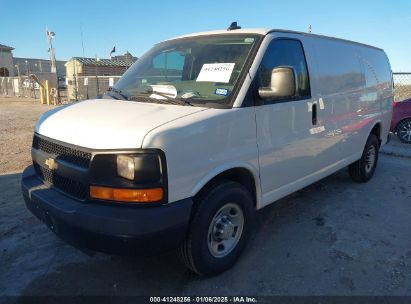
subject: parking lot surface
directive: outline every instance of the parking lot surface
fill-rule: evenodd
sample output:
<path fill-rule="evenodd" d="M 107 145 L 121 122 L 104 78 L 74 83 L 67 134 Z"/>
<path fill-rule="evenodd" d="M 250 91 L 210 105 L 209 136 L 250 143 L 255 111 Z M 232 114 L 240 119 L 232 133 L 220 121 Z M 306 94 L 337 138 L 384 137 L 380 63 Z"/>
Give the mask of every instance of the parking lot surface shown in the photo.
<path fill-rule="evenodd" d="M 20 191 L 20 171 L 30 163 L 30 147 L 33 127 L 38 115 L 53 107 L 41 106 L 33 101 L 0 100 L 0 137 L 1 141 L 0 166 L 0 296 L 51 295 L 142 295 L 153 296 L 166 295 L 395 295 L 411 295 L 411 154 L 411 146 L 402 144 L 395 138 L 389 145 L 383 148 L 375 177 L 368 184 L 357 184 L 351 181 L 345 169 L 287 197 L 259 212 L 257 229 L 254 238 L 237 264 L 231 270 L 212 278 L 199 278 L 184 268 L 173 253 L 152 257 L 122 257 L 105 255 L 100 253 L 90 256 L 62 242 L 26 209 Z"/>
<path fill-rule="evenodd" d="M 411 180 L 408 175 L 411 170 L 411 159 L 381 154 L 375 177 L 368 184 L 355 184 L 349 178 L 347 172 L 343 170 L 312 185 L 262 210 L 259 214 L 259 223 L 254 239 L 234 268 L 216 277 L 210 278 L 199 278 L 185 270 L 173 253 L 155 257 L 117 257 L 100 254 L 89 256 L 67 245 L 60 240 L 26 210 L 20 192 L 19 184 L 20 174 L 7 174 L 0 176 L 0 295 L 223 295 L 243 294 L 248 295 L 411 295 Z"/>
<path fill-rule="evenodd" d="M 55 107 L 50 105 L 40 105 L 40 101 L 26 98 L 8 97 L 0 97 L 0 155 L 0 173 L 20 171 L 25 167 L 31 163 L 30 150 L 35 122 L 42 113 Z"/>

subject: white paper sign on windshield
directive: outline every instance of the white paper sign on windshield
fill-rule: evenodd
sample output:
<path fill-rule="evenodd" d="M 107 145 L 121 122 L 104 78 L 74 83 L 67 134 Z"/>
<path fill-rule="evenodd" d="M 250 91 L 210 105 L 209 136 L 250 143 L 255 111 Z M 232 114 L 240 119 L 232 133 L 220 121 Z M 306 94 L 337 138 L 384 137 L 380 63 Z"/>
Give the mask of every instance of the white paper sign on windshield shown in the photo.
<path fill-rule="evenodd" d="M 203 65 L 199 74 L 196 80 L 198 82 L 213 82 L 228 83 L 229 81 L 235 65 L 235 63 L 211 63 L 209 64 L 205 64 Z"/>
<path fill-rule="evenodd" d="M 172 85 L 151 85 L 153 92 L 150 96 L 151 98 L 160 99 L 167 99 L 167 97 L 174 98 L 176 98 L 177 94 L 177 89 Z M 166 96 L 161 96 L 161 95 L 165 95 Z M 160 94 L 156 94 L 156 92 L 158 93 Z"/>

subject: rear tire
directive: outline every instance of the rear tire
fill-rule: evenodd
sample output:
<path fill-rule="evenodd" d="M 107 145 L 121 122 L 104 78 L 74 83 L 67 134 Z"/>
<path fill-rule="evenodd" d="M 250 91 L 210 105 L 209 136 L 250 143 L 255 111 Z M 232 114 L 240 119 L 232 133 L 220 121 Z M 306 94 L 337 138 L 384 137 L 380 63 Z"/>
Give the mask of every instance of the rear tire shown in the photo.
<path fill-rule="evenodd" d="M 409 144 L 411 144 L 411 119 L 405 119 L 399 123 L 396 129 L 397 135 L 401 142 Z"/>
<path fill-rule="evenodd" d="M 349 174 L 352 179 L 357 182 L 364 183 L 369 181 L 373 176 L 378 162 L 379 142 L 377 136 L 374 134 L 370 134 L 365 145 L 362 156 L 359 160 L 355 162 L 348 167 Z"/>
<path fill-rule="evenodd" d="M 230 181 L 222 181 L 212 187 L 202 195 L 199 198 L 194 209 L 187 237 L 179 249 L 179 255 L 184 264 L 195 273 L 208 276 L 217 274 L 226 271 L 236 262 L 244 248 L 250 236 L 253 227 L 255 210 L 254 209 L 254 202 L 251 195 L 248 190 L 238 183 Z"/>

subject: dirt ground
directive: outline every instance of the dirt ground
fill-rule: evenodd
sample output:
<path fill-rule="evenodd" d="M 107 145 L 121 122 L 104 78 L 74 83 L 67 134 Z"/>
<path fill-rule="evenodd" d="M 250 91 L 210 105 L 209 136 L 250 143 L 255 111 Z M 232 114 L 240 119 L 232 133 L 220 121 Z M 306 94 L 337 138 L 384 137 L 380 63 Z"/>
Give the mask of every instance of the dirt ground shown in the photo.
<path fill-rule="evenodd" d="M 41 114 L 55 107 L 56 106 L 40 105 L 39 100 L 23 98 L 7 97 L 0 97 L 0 173 L 21 171 L 31 163 L 30 149 L 32 141 L 33 131 L 35 123 Z"/>
<path fill-rule="evenodd" d="M 402 145 L 395 139 L 383 149 L 374 178 L 367 184 L 358 184 L 351 181 L 346 170 L 342 170 L 273 204 L 259 212 L 257 230 L 254 238 L 235 267 L 220 275 L 212 278 L 200 278 L 185 270 L 173 253 L 152 257 L 122 257 L 99 254 L 90 256 L 64 243 L 26 209 L 20 190 L 21 170 L 30 163 L 30 149 L 33 126 L 40 113 L 54 107 L 40 105 L 33 101 L 13 101 L 0 98 L 0 304 L 2 296 L 19 296 L 71 295 L 144 295 L 148 296 L 197 295 L 209 296 L 214 295 L 294 295 L 326 296 L 335 295 L 392 295 L 411 296 L 411 145 Z"/>

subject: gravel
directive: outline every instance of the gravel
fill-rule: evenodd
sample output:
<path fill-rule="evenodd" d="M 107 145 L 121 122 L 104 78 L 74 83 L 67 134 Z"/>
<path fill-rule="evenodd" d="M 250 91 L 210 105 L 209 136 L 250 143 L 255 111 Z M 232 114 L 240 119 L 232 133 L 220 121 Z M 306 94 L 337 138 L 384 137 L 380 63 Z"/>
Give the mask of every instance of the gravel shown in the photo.
<path fill-rule="evenodd" d="M 41 105 L 39 100 L 12 97 L 0 97 L 0 164 L 0 173 L 14 172 L 21 171 L 31 163 L 31 159 L 30 150 L 35 123 L 41 114 L 56 107 L 49 105 Z"/>

